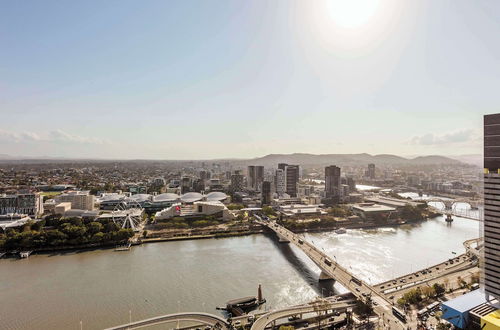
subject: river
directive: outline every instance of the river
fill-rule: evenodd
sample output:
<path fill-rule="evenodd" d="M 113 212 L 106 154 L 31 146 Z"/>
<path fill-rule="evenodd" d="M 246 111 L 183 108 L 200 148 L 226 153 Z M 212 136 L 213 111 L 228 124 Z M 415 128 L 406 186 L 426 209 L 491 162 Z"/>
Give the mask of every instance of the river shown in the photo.
<path fill-rule="evenodd" d="M 26 260 L 6 259 L 0 260 L 0 329 L 79 329 L 81 320 L 84 329 L 98 329 L 128 322 L 130 316 L 135 320 L 181 311 L 203 311 L 217 313 L 215 306 L 223 306 L 227 300 L 256 294 L 258 283 L 262 284 L 264 296 L 268 302 L 264 308 L 273 308 L 306 302 L 321 294 L 331 293 L 332 284 L 318 284 L 319 269 L 299 250 L 292 245 L 278 243 L 274 236 L 270 234 L 230 238 L 156 243 L 133 247 L 131 251 L 119 252 L 104 249 L 89 251 L 33 255 Z M 330 232 L 305 234 L 306 238 L 312 241 L 364 280 L 375 283 L 425 267 L 451 257 L 453 252 L 463 253 L 462 241 L 479 236 L 479 224 L 475 221 L 457 218 L 450 226 L 440 217 L 415 225 L 407 225 L 397 228 L 383 228 L 372 230 L 347 230 L 346 235 Z M 333 292 L 344 292 L 340 286 L 335 285 Z"/>

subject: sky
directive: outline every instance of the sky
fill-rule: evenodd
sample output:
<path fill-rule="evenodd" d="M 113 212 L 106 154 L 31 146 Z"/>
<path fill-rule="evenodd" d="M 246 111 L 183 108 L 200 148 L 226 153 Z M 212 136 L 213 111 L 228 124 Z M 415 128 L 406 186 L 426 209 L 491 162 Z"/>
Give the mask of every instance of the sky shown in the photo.
<path fill-rule="evenodd" d="M 356 153 L 412 155 L 451 155 L 478 154 L 482 152 L 482 118 L 484 114 L 500 112 L 500 19 L 500 1 L 469 1 L 329 0 L 322 1 L 246 0 L 187 0 L 33 1 L 0 1 L 0 154 L 29 157 L 111 158 L 128 159 L 192 159 L 251 158 L 273 153 Z"/>

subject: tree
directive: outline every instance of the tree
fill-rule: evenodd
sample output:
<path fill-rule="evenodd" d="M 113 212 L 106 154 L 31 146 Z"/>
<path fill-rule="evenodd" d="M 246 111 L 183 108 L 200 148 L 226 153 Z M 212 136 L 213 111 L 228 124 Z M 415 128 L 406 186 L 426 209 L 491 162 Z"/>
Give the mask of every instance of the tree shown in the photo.
<path fill-rule="evenodd" d="M 276 215 L 276 213 L 274 209 L 270 206 L 264 206 L 262 209 L 263 213 L 268 216 L 272 216 Z"/>
<path fill-rule="evenodd" d="M 90 234 L 93 234 L 91 235 L 98 233 L 102 231 L 104 227 L 100 222 L 90 222 L 87 227 Z"/>
<path fill-rule="evenodd" d="M 438 283 L 434 283 L 433 286 L 434 291 L 437 296 L 442 296 L 445 292 L 445 286 Z"/>

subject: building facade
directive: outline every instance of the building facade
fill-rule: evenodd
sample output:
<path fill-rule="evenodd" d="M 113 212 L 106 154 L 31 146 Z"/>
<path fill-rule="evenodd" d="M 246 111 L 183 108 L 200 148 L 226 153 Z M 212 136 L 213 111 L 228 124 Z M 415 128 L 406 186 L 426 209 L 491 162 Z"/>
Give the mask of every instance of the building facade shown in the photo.
<path fill-rule="evenodd" d="M 269 181 L 263 181 L 261 189 L 261 204 L 262 206 L 266 205 L 270 205 L 272 200 L 271 182 Z"/>
<path fill-rule="evenodd" d="M 342 193 L 341 186 L 341 171 L 340 167 L 334 165 L 330 165 L 332 166 L 325 167 L 325 195 L 326 199 L 330 199 L 334 203 L 339 203 Z"/>
<path fill-rule="evenodd" d="M 75 209 L 86 210 L 91 211 L 95 209 L 95 196 L 91 195 L 89 191 L 70 191 L 60 195 L 55 198 L 56 202 L 59 203 L 67 202 L 71 203 L 71 209 Z"/>
<path fill-rule="evenodd" d="M 275 190 L 278 195 L 281 195 L 286 192 L 285 191 L 286 187 L 285 186 L 285 173 L 283 169 L 277 169 L 275 175 Z"/>
<path fill-rule="evenodd" d="M 289 165 L 284 163 L 280 163 L 279 165 L 278 163 L 278 169 L 283 170 L 285 175 L 285 192 L 291 197 L 297 197 L 298 183 L 299 181 L 300 169 L 299 165 Z"/>
<path fill-rule="evenodd" d="M 484 278 L 485 292 L 495 298 L 500 299 L 500 114 L 484 115 L 484 230 Z"/>
<path fill-rule="evenodd" d="M 28 215 L 32 217 L 38 217 L 42 215 L 44 211 L 43 204 L 43 198 L 40 194 L 34 193 L 26 193 L 28 194 L 4 195 L 0 195 L 0 215 L 9 214 L 24 214 Z"/>
<path fill-rule="evenodd" d="M 368 167 L 366 173 L 366 177 L 372 180 L 374 180 L 376 176 L 375 175 L 375 164 L 371 164 L 373 163 L 369 164 L 368 163 Z"/>
<path fill-rule="evenodd" d="M 230 188 L 231 192 L 240 192 L 244 190 L 244 177 L 241 171 L 237 170 L 231 175 L 231 179 Z"/>

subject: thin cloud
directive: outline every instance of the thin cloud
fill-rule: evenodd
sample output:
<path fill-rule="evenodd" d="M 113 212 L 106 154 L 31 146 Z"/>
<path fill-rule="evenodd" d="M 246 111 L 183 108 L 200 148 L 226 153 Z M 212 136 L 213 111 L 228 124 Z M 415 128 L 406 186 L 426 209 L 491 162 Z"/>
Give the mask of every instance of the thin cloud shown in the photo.
<path fill-rule="evenodd" d="M 443 134 L 439 134 L 429 133 L 419 136 L 415 136 L 410 139 L 409 144 L 418 145 L 430 146 L 435 145 L 441 145 L 461 143 L 467 143 L 465 142 L 475 143 L 479 138 L 475 131 L 471 129 L 465 129 L 467 130 L 462 130 L 450 132 Z"/>
<path fill-rule="evenodd" d="M 0 141 L 21 143 L 40 142 L 64 142 L 68 143 L 89 144 L 111 144 L 108 140 L 91 137 L 86 137 L 70 133 L 60 130 L 53 130 L 43 134 L 32 132 L 14 132 L 0 129 Z"/>

